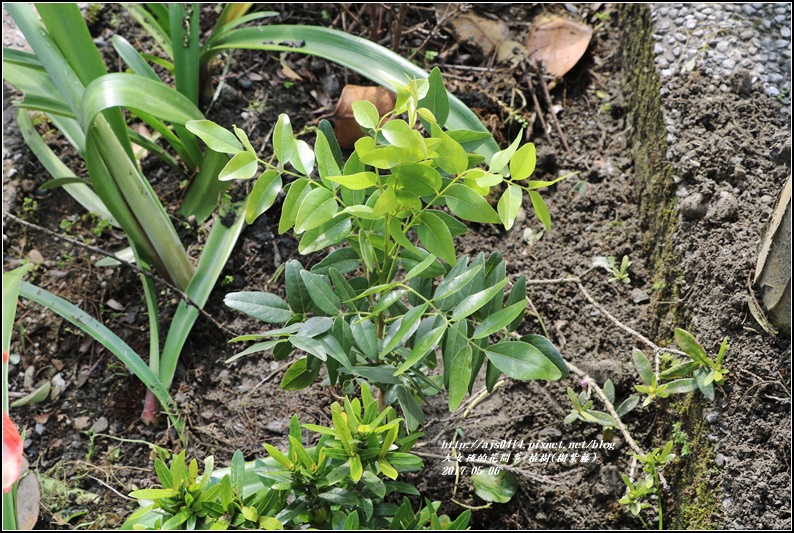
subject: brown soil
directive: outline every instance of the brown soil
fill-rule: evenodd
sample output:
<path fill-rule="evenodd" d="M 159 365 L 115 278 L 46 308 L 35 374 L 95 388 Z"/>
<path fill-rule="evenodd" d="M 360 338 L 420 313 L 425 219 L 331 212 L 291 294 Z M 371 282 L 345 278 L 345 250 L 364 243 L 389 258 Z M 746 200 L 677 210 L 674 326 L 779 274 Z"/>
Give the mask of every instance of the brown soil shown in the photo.
<path fill-rule="evenodd" d="M 720 102 L 692 100 L 699 88 L 697 76 L 669 88 L 671 104 L 684 116 L 690 147 L 675 146 L 667 160 L 699 160 L 697 173 L 682 163 L 675 178 L 680 191 L 703 193 L 704 217 L 679 222 L 671 235 L 647 234 L 653 214 L 647 211 L 630 137 L 629 94 L 623 95 L 622 49 L 616 7 L 606 4 L 599 12 L 612 15 L 596 30 L 585 58 L 550 92 L 570 153 L 551 124 L 545 133 L 534 112 L 524 68 L 485 69 L 480 51 L 459 43 L 441 28 L 427 6 L 409 7 L 400 52 L 406 58 L 425 43 L 414 59 L 425 69 L 439 64 L 449 87 L 480 115 L 502 146 L 526 124 L 540 155 L 536 179 L 575 174 L 543 193 L 555 225 L 537 241 L 543 227 L 526 204 L 527 215 L 510 232 L 475 224 L 457 241 L 459 254 L 502 252 L 511 278 L 549 279 L 584 274 L 587 291 L 620 321 L 661 345 L 672 344 L 672 327 L 689 328 L 712 354 L 726 334 L 731 338 L 727 383 L 712 404 L 696 398 L 664 402 L 634 411 L 624 420 L 641 447 L 648 451 L 672 439 L 672 424 L 679 421 L 700 453 L 684 454 L 679 441 L 663 503 L 679 527 L 790 527 L 790 343 L 764 333 L 747 310 L 747 276 L 754 268 L 756 244 L 787 170 L 773 162 L 766 142 L 789 125 L 777 102 L 760 93 L 719 95 Z M 147 442 L 175 449 L 180 445 L 164 427 L 148 428 L 138 420 L 145 390 L 113 356 L 60 319 L 29 302 L 21 302 L 11 351 L 20 358 L 10 371 L 11 391 L 21 392 L 59 373 L 67 385 L 59 397 L 11 411 L 18 426 L 25 431 L 25 454 L 46 487 L 38 528 L 116 528 L 137 506 L 120 495 L 157 483 Z M 205 309 L 228 330 L 223 332 L 201 316 L 185 348 L 171 392 L 191 432 L 188 454 L 226 465 L 237 448 L 250 460 L 262 454 L 262 443 L 282 445 L 293 412 L 305 423 L 328 423 L 328 407 L 343 390 L 318 385 L 295 393 L 278 388 L 284 367 L 268 354 L 223 363 L 243 347 L 226 342 L 233 335 L 259 331 L 262 325 L 223 306 L 225 293 L 242 290 L 283 291 L 277 265 L 294 258 L 313 265 L 321 256 L 300 257 L 293 237 L 276 233 L 280 203 L 245 230 Z M 619 476 L 631 470 L 630 449 L 618 432 L 611 441 L 615 449 L 596 449 L 594 462 L 522 464 L 533 475 L 520 477 L 518 494 L 510 502 L 474 512 L 472 526 L 491 529 L 604 529 L 642 526 L 618 501 L 626 489 Z M 207 115 L 224 126 L 239 125 L 261 147 L 279 112 L 289 113 L 296 132 L 329 114 L 343 84 L 361 81 L 356 75 L 314 58 L 291 54 L 283 58 L 304 81 L 284 80 L 277 55 L 242 51 L 234 55 L 219 98 Z M 142 355 L 149 350 L 145 306 L 137 274 L 125 269 L 97 269 L 90 251 L 3 220 L 4 271 L 28 259 L 41 259 L 30 279 L 95 315 Z M 558 383 L 507 381 L 468 413 L 448 413 L 445 398 L 435 397 L 427 407 L 423 454 L 445 456 L 442 444 L 458 433 L 459 442 L 523 439 L 524 443 L 608 441 L 598 425 L 562 423 L 571 406 L 564 389 L 583 390 L 579 378 Z M 638 380 L 630 358 L 634 348 L 646 349 L 586 300 L 573 283 L 529 286 L 533 308 L 518 331 L 547 334 L 564 356 L 601 384 L 611 378 L 620 399 L 629 395 Z M 12 90 L 4 86 L 4 210 L 42 226 L 114 250 L 124 246 L 124 236 L 106 229 L 98 238 L 91 231 L 95 224 L 63 190 L 40 191 L 48 176 L 26 147 L 13 123 Z M 444 502 L 442 511 L 455 515 L 463 510 L 450 499 L 479 507 L 466 472 L 458 484 L 442 470 L 451 464 L 428 456 L 425 470 L 412 478 L 424 496 Z M 283 23 L 327 25 L 369 37 L 369 8 L 350 6 L 365 28 L 337 5 L 290 5 L 279 9 Z M 564 11 L 564 6 L 477 6 L 481 13 L 508 21 L 514 39 L 522 41 L 529 21 L 543 10 Z M 93 31 L 107 42 L 115 31 L 144 47 L 150 44 L 119 7 L 104 10 Z M 631 257 L 630 284 L 610 283 L 604 269 L 590 270 L 593 256 Z M 147 170 L 167 206 L 177 198 L 180 176 L 152 162 Z M 78 176 L 86 174 L 61 139 L 51 139 Z M 381 43 L 390 44 L 393 7 L 385 11 Z M 176 299 L 161 285 L 163 304 Z M 552 118 L 539 94 L 546 122 Z"/>

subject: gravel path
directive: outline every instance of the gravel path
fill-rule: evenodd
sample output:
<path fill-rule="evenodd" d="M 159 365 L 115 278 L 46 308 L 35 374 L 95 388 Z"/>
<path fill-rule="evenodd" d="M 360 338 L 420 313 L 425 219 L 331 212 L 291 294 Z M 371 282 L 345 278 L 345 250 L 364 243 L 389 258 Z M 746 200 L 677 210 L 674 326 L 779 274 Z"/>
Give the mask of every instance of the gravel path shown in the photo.
<path fill-rule="evenodd" d="M 651 4 L 653 18 L 656 61 L 661 73 L 663 84 L 665 78 L 682 74 L 698 69 L 711 80 L 708 91 L 730 91 L 730 86 L 725 82 L 733 75 L 740 72 L 750 84 L 761 83 L 765 93 L 790 104 L 792 47 L 791 42 L 791 3 L 718 4 L 714 3 L 684 4 Z"/>

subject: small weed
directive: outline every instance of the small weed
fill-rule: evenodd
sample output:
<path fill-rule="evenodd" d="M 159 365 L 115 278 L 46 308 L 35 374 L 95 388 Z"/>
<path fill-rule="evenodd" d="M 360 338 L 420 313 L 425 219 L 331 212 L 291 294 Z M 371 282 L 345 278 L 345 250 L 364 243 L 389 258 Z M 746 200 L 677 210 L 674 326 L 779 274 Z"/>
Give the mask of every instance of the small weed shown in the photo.
<path fill-rule="evenodd" d="M 221 286 L 225 287 L 231 285 L 234 281 L 234 276 L 232 275 L 226 275 L 221 282 Z"/>
<path fill-rule="evenodd" d="M 620 267 L 618 269 L 615 264 L 615 258 L 613 257 L 608 258 L 613 275 L 609 280 L 609 282 L 619 281 L 627 284 L 631 281 L 627 271 L 632 263 L 627 256 L 623 256 Z"/>
<path fill-rule="evenodd" d="M 680 421 L 673 424 L 672 436 L 673 434 L 673 442 L 681 446 L 681 456 L 684 457 L 690 453 L 689 442 L 689 437 L 687 433 L 682 430 Z"/>

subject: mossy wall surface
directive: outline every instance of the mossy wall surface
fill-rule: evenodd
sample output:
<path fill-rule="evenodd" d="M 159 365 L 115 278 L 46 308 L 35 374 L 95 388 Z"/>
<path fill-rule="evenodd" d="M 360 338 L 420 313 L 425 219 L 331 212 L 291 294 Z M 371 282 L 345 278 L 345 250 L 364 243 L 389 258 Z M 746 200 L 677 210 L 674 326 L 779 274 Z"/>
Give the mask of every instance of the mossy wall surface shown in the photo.
<path fill-rule="evenodd" d="M 655 322 L 649 325 L 650 336 L 659 346 L 665 346 L 672 337 L 672 328 L 682 325 L 683 308 L 679 298 L 681 274 L 672 239 L 678 225 L 678 216 L 673 167 L 665 158 L 667 147 L 661 100 L 659 75 L 654 64 L 651 12 L 647 4 L 622 4 L 619 8 L 622 37 L 624 80 L 624 92 L 630 116 L 628 141 L 634 166 L 634 180 L 646 237 L 644 251 L 653 268 Z M 691 395 L 677 404 L 667 403 L 668 410 L 656 419 L 657 428 L 651 433 L 657 435 L 660 445 L 671 438 L 672 423 L 678 422 L 690 438 L 688 455 L 664 470 L 670 488 L 663 498 L 666 527 L 677 529 L 712 529 L 721 527 L 718 501 L 720 488 L 711 482 L 708 465 L 713 465 L 714 449 L 708 438 L 708 426 L 703 422 L 704 400 L 698 395 Z"/>

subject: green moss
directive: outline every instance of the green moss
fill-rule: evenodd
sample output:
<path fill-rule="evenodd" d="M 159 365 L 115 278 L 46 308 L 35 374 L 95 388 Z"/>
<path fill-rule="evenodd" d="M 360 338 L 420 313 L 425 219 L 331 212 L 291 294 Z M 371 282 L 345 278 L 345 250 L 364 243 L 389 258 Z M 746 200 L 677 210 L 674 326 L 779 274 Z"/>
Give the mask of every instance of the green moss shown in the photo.
<path fill-rule="evenodd" d="M 723 523 L 722 510 L 718 500 L 719 488 L 713 480 L 717 478 L 718 472 L 714 460 L 715 454 L 713 445 L 708 438 L 708 428 L 702 413 L 709 406 L 702 397 L 696 393 L 679 400 L 673 404 L 671 411 L 678 411 L 682 431 L 688 434 L 689 454 L 685 457 L 681 457 L 671 472 L 670 486 L 672 490 L 671 501 L 666 508 L 669 525 L 674 529 L 720 529 Z"/>
<path fill-rule="evenodd" d="M 674 168 L 664 159 L 667 149 L 666 134 L 662 113 L 659 78 L 654 63 L 652 28 L 649 7 L 645 4 L 622 4 L 619 8 L 620 26 L 623 30 L 622 41 L 624 73 L 624 94 L 630 113 L 631 129 L 628 140 L 634 163 L 634 179 L 645 235 L 643 250 L 653 276 L 652 282 L 654 290 L 653 309 L 655 319 L 648 329 L 651 338 L 664 345 L 659 339 L 673 339 L 672 328 L 686 326 L 685 308 L 682 295 L 682 272 L 673 241 L 678 222 L 678 207 L 674 189 Z M 718 502 L 720 491 L 713 481 L 716 477 L 713 445 L 708 438 L 709 429 L 704 422 L 702 414 L 707 405 L 701 395 L 694 393 L 669 405 L 657 421 L 658 428 L 670 428 L 674 422 L 679 422 L 681 431 L 689 435 L 689 453 L 664 470 L 671 491 L 665 495 L 665 524 L 680 529 L 712 529 L 722 527 L 721 507 Z M 668 431 L 664 438 L 670 438 L 672 434 Z"/>

